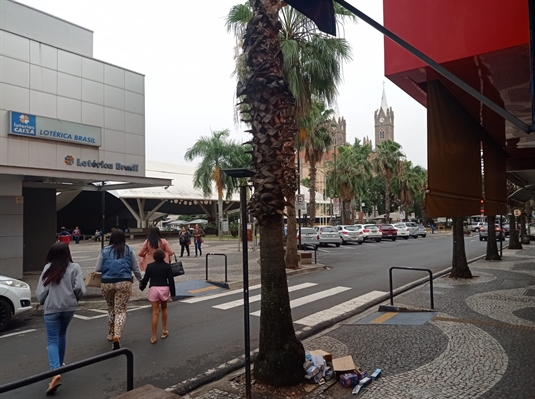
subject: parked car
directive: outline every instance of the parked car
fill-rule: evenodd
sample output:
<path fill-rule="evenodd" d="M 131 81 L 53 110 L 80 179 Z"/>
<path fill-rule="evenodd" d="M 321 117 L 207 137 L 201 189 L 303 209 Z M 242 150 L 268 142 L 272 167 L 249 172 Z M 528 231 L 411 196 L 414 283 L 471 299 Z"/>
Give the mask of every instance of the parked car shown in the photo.
<path fill-rule="evenodd" d="M 364 225 L 355 225 L 362 228 L 362 233 L 364 242 L 365 241 L 373 241 L 380 242 L 382 238 L 382 234 L 377 225 L 373 224 L 368 224 Z"/>
<path fill-rule="evenodd" d="M 13 316 L 16 316 L 32 309 L 31 304 L 31 290 L 29 285 L 22 281 L 5 276 L 0 276 L 0 331 L 4 329 L 8 324 Z"/>
<path fill-rule="evenodd" d="M 509 237 L 510 233 L 510 226 L 507 222 L 507 224 L 503 224 L 502 227 L 503 228 L 505 237 Z"/>
<path fill-rule="evenodd" d="M 335 227 L 331 226 L 316 226 L 315 229 L 319 235 L 320 241 L 320 246 L 324 245 L 333 244 L 337 247 L 339 247 L 342 241 L 340 235 Z"/>
<path fill-rule="evenodd" d="M 479 232 L 481 226 L 485 226 L 487 224 L 484 222 L 477 222 L 475 223 L 470 225 L 471 230 L 474 232 Z"/>
<path fill-rule="evenodd" d="M 419 232 L 418 226 L 416 223 L 412 222 L 402 222 L 394 224 L 394 226 L 398 231 L 398 237 L 403 237 L 404 239 L 408 239 L 409 237 L 418 238 Z"/>
<path fill-rule="evenodd" d="M 419 224 L 421 225 L 418 225 L 419 232 L 418 233 L 419 236 L 425 238 L 427 233 L 426 229 L 423 225 Z"/>
<path fill-rule="evenodd" d="M 481 241 L 485 240 L 486 242 L 488 239 L 488 226 L 489 225 L 485 224 L 479 227 L 479 240 Z M 496 239 L 500 241 L 506 240 L 505 239 L 505 237 L 503 229 L 501 229 L 499 225 L 495 225 Z"/>
<path fill-rule="evenodd" d="M 391 239 L 392 241 L 396 241 L 397 237 L 397 230 L 393 225 L 389 224 L 381 224 L 377 226 L 382 234 L 382 239 Z"/>
<path fill-rule="evenodd" d="M 313 246 L 315 250 L 319 247 L 320 243 L 320 236 L 318 232 L 313 228 L 309 227 L 302 227 L 301 230 L 301 245 L 304 245 Z M 297 230 L 297 241 L 299 245 L 299 230 Z"/>
<path fill-rule="evenodd" d="M 359 244 L 363 244 L 363 238 L 362 233 L 356 226 L 352 225 L 338 225 L 337 229 L 343 244 L 347 244 L 349 242 L 356 242 Z"/>

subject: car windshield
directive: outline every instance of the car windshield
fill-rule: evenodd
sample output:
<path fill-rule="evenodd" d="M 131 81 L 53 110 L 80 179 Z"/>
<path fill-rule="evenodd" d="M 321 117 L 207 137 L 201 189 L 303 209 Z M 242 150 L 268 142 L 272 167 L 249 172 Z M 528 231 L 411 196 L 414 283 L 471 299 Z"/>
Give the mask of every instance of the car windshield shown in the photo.
<path fill-rule="evenodd" d="M 380 228 L 385 229 L 392 229 L 395 227 L 391 225 L 381 225 Z"/>
<path fill-rule="evenodd" d="M 349 231 L 356 231 L 360 228 L 357 226 L 345 226 L 345 229 Z"/>
<path fill-rule="evenodd" d="M 304 234 L 316 234 L 316 231 L 314 229 L 310 228 L 301 228 L 301 233 Z"/>
<path fill-rule="evenodd" d="M 322 230 L 322 232 L 335 232 L 336 230 L 332 227 L 323 227 Z"/>
<path fill-rule="evenodd" d="M 370 225 L 366 225 L 363 227 L 368 228 L 375 228 L 378 226 L 371 224 Z"/>

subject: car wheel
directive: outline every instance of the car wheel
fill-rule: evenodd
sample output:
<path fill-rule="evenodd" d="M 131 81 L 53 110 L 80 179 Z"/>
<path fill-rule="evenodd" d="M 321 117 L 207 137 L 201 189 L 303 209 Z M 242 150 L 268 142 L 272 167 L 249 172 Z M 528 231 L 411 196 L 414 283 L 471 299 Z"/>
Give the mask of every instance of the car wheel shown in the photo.
<path fill-rule="evenodd" d="M 356 242 L 360 245 L 362 245 L 363 241 L 358 241 Z"/>
<path fill-rule="evenodd" d="M 420 237 L 425 238 L 426 238 L 426 235 L 423 235 Z"/>
<path fill-rule="evenodd" d="M 341 239 L 341 244 L 343 245 L 347 245 L 347 241 L 346 241 L 343 239 Z"/>
<path fill-rule="evenodd" d="M 381 238 L 378 238 L 374 241 L 379 242 L 381 241 Z"/>
<path fill-rule="evenodd" d="M 395 238 L 390 239 L 393 241 L 396 241 L 397 237 Z"/>
<path fill-rule="evenodd" d="M 0 331 L 3 331 L 4 329 L 9 323 L 11 319 L 12 315 L 11 307 L 9 303 L 5 300 L 4 299 L 0 299 Z"/>
<path fill-rule="evenodd" d="M 402 238 L 406 239 L 404 240 L 408 240 L 409 236 L 406 236 Z"/>
<path fill-rule="evenodd" d="M 337 248 L 340 247 L 340 243 L 336 243 L 335 245 Z"/>

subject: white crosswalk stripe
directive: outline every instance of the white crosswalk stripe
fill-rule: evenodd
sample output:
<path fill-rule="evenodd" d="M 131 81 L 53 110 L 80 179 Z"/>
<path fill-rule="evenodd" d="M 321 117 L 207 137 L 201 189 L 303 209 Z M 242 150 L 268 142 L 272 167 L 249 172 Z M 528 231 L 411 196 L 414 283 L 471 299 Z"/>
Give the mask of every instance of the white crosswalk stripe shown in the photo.
<path fill-rule="evenodd" d="M 217 299 L 217 298 L 226 296 L 238 294 L 242 292 L 241 290 L 234 290 L 232 291 L 224 292 L 215 294 L 197 297 L 190 298 L 183 300 L 181 300 L 181 302 L 186 303 L 196 303 L 213 299 Z M 249 291 L 256 290 L 254 289 L 258 289 L 262 286 L 259 283 L 258 285 L 254 285 L 249 287 Z"/>
<path fill-rule="evenodd" d="M 236 307 L 243 306 L 244 301 L 241 299 L 237 300 L 218 305 L 212 307 L 223 310 L 227 310 Z M 305 283 L 293 286 L 288 288 L 288 291 L 291 292 L 311 287 L 318 285 L 315 283 Z M 257 295 L 249 297 L 249 303 L 260 301 L 262 295 Z"/>
<path fill-rule="evenodd" d="M 292 309 L 306 304 L 312 302 L 325 298 L 329 296 L 332 296 L 337 294 L 352 289 L 348 287 L 335 287 L 330 289 L 313 294 L 290 301 L 290 306 Z M 256 316 L 260 316 L 260 311 L 256 311 L 249 314 Z"/>
<path fill-rule="evenodd" d="M 305 325 L 311 327 L 325 321 L 333 319 L 340 315 L 348 312 L 348 310 L 354 309 L 382 296 L 387 293 L 380 291 L 372 291 L 372 292 L 365 294 L 335 306 L 294 321 L 293 323 Z"/>

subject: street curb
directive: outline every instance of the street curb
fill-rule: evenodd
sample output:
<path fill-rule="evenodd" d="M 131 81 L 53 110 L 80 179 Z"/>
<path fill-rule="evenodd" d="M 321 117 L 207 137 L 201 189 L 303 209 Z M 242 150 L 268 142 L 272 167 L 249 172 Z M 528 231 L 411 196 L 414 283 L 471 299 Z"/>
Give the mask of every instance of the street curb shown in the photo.
<path fill-rule="evenodd" d="M 221 379 L 225 376 L 245 366 L 245 356 L 242 355 L 218 366 L 199 375 L 183 381 L 166 389 L 166 391 L 174 393 L 183 396 L 205 385 Z M 303 340 L 312 336 L 347 319 L 355 316 L 389 299 L 391 293 L 386 294 L 332 319 L 318 324 L 313 327 L 306 327 L 295 332 L 296 336 L 299 340 Z M 429 277 L 423 277 L 413 282 L 393 290 L 393 297 L 410 290 L 429 281 Z M 447 274 L 451 271 L 451 267 L 433 274 L 433 280 Z M 251 364 L 253 364 L 258 353 L 258 348 L 251 351 Z M 484 258 L 487 255 L 480 255 L 466 262 L 470 264 Z"/>

